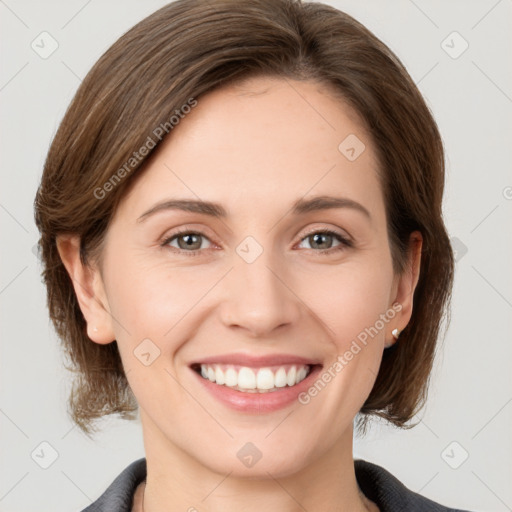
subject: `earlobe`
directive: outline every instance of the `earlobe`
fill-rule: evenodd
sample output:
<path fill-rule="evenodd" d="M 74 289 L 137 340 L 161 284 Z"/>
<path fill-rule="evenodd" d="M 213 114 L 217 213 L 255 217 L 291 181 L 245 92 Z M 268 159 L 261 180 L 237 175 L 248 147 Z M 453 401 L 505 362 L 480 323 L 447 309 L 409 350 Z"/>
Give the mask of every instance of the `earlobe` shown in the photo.
<path fill-rule="evenodd" d="M 115 335 L 112 328 L 112 323 L 102 278 L 98 269 L 82 263 L 80 256 L 80 239 L 78 235 L 58 235 L 56 242 L 58 251 L 61 259 L 70 277 L 81 310 L 87 323 L 87 334 L 92 341 L 101 344 L 107 344 L 115 340 Z"/>
<path fill-rule="evenodd" d="M 413 297 L 419 278 L 421 263 L 421 257 L 423 241 L 423 237 L 419 231 L 415 231 L 410 235 L 408 259 L 407 265 L 403 273 L 398 279 L 398 284 L 395 298 L 391 302 L 401 304 L 400 315 L 393 324 L 393 328 L 398 335 L 408 324 L 412 315 L 413 307 Z M 395 341 L 399 337 L 392 334 Z M 390 346 L 395 342 L 394 341 L 387 345 Z"/>

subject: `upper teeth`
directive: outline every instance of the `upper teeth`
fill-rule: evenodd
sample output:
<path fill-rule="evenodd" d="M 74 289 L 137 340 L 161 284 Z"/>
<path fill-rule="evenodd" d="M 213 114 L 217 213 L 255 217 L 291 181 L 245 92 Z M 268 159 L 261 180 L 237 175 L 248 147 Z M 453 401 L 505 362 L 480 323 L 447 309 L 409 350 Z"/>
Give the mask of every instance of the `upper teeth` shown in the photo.
<path fill-rule="evenodd" d="M 268 367 L 257 369 L 227 365 L 215 365 L 201 364 L 201 375 L 212 382 L 241 390 L 265 391 L 287 386 L 294 386 L 306 378 L 309 370 L 309 365 L 290 365 L 272 368 Z"/>

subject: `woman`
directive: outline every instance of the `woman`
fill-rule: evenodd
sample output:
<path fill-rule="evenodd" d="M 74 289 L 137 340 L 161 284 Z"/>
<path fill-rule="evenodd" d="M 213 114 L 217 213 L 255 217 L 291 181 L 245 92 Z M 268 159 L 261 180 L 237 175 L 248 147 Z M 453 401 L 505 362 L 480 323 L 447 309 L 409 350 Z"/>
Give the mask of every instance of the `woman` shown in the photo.
<path fill-rule="evenodd" d="M 435 121 L 410 76 L 388 48 L 353 18 L 329 6 L 290 0 L 212 1 L 180 0 L 159 10 L 122 36 L 93 67 L 79 89 L 51 145 L 35 204 L 50 314 L 78 375 L 69 401 L 72 418 L 87 434 L 94 430 L 93 420 L 114 412 L 130 418 L 139 409 L 146 457 L 132 463 L 86 511 L 263 510 L 438 511 L 452 510 L 411 492 L 384 468 L 352 457 L 353 420 L 362 432 L 372 415 L 404 427 L 424 402 L 441 321 L 447 311 L 453 277 L 453 256 L 441 213 L 444 178 L 443 146 Z"/>

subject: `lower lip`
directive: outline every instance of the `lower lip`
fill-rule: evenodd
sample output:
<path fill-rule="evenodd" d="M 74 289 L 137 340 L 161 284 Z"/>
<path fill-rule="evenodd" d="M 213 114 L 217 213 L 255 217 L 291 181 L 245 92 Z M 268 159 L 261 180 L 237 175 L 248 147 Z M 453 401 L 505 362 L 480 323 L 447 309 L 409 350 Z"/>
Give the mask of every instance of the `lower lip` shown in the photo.
<path fill-rule="evenodd" d="M 286 386 L 275 391 L 263 393 L 242 392 L 228 387 L 224 385 L 218 385 L 204 378 L 195 371 L 191 370 L 200 381 L 205 388 L 216 398 L 227 406 L 240 412 L 253 413 L 267 413 L 282 409 L 290 405 L 297 400 L 299 394 L 306 391 L 312 384 L 316 376 L 321 370 L 321 366 L 314 366 L 308 376 L 298 384 L 294 386 Z"/>

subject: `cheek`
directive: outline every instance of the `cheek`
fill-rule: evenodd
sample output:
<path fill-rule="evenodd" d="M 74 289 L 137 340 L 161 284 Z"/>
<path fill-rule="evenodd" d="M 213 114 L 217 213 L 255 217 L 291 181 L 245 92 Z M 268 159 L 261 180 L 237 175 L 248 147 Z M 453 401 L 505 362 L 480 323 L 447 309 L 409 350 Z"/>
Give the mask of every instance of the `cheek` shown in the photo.
<path fill-rule="evenodd" d="M 387 270 L 385 265 L 366 265 L 356 263 L 345 266 L 341 265 L 336 270 L 323 275 L 319 273 L 310 281 L 302 281 L 302 298 L 321 319 L 327 333 L 341 351 L 350 341 L 373 326 L 378 322 L 379 335 L 385 335 L 385 330 L 379 321 L 380 315 L 385 313 L 390 308 L 389 299 L 392 282 L 392 269 Z"/>
<path fill-rule="evenodd" d="M 173 345 L 173 340 L 177 339 L 176 333 L 180 332 L 184 324 L 183 320 L 193 317 L 200 308 L 200 302 L 219 278 L 219 270 L 208 266 L 198 267 L 173 266 L 167 261 L 161 259 L 157 263 L 149 262 L 149 258 L 135 256 L 115 258 L 115 264 L 110 264 L 107 271 L 109 304 L 113 320 L 114 331 L 122 352 L 132 351 L 142 340 L 149 338 L 157 345 L 162 353 L 170 354 L 178 348 Z"/>
<path fill-rule="evenodd" d="M 327 349 L 330 359 L 324 370 L 324 378 L 329 381 L 328 387 L 330 391 L 323 396 L 324 403 L 330 403 L 330 411 L 337 411 L 337 419 L 331 421 L 340 421 L 358 411 L 371 391 L 381 362 L 384 339 L 390 331 L 389 325 L 396 313 L 389 303 L 390 292 L 393 280 L 391 262 L 381 264 L 377 262 L 373 264 L 354 261 L 351 265 L 341 266 L 327 276 L 317 276 L 315 292 L 305 299 L 306 304 L 314 304 L 312 308 L 321 320 L 330 345 Z M 318 388 L 322 389 L 323 384 L 319 383 Z M 319 293 L 320 288 L 324 293 Z"/>
<path fill-rule="evenodd" d="M 176 384 L 176 365 L 175 357 L 184 343 L 190 338 L 194 325 L 194 313 L 199 310 L 198 303 L 211 286 L 211 282 L 203 273 L 201 279 L 189 269 L 171 267 L 161 263 L 154 264 L 139 258 L 127 258 L 116 259 L 116 265 L 111 265 L 108 276 L 109 298 L 115 335 L 127 378 L 139 404 L 156 418 L 160 413 L 167 417 L 172 417 L 171 403 L 174 407 L 181 407 L 186 411 L 186 398 Z M 156 396 L 166 399 L 155 401 Z"/>

